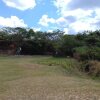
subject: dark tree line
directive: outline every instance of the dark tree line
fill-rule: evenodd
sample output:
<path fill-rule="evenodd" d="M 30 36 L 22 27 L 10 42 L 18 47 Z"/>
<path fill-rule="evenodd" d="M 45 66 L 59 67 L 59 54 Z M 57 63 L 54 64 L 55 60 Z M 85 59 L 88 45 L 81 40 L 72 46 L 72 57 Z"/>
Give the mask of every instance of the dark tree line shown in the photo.
<path fill-rule="evenodd" d="M 68 35 L 63 33 L 65 32 L 58 30 L 56 30 L 52 32 L 46 32 L 38 31 L 36 32 L 32 29 L 27 29 L 18 27 L 14 28 L 5 27 L 7 28 L 2 28 L 0 32 L 0 49 L 5 48 L 4 46 L 10 43 L 10 42 L 14 42 L 12 43 L 16 44 L 16 48 L 21 47 L 22 49 L 21 54 L 26 55 L 33 55 L 37 54 L 41 55 L 45 55 L 49 54 L 55 56 L 69 56 L 73 57 L 73 56 L 77 58 L 78 59 L 84 60 L 85 59 L 95 59 L 100 60 L 100 30 L 92 31 L 87 31 L 80 33 L 79 33 L 75 35 Z M 3 44 L 5 42 L 5 45 Z M 3 43 L 1 42 L 3 41 Z"/>

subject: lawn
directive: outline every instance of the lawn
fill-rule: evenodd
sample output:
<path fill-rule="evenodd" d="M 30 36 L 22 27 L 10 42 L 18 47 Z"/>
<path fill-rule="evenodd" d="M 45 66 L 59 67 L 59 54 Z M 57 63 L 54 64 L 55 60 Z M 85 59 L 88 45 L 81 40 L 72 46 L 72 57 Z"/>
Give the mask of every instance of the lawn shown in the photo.
<path fill-rule="evenodd" d="M 47 56 L 1 56 L 0 59 L 0 100 L 100 100 L 100 81 L 98 80 L 94 80 L 90 78 L 78 71 L 79 64 L 76 60 L 69 58 L 55 58 Z"/>

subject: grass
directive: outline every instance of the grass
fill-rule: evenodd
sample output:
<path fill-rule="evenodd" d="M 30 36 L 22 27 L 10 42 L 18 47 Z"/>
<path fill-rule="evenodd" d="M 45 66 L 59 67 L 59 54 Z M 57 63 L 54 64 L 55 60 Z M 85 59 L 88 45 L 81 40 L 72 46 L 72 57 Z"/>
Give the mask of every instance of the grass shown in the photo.
<path fill-rule="evenodd" d="M 69 58 L 56 58 L 45 56 L 1 56 L 0 59 L 0 100 L 99 100 L 100 98 L 100 81 L 93 80 L 85 76 L 83 77 L 77 69 L 79 66 L 78 62 L 76 60 Z"/>
<path fill-rule="evenodd" d="M 48 57 L 48 58 L 40 60 L 40 61 L 37 62 L 40 64 L 42 64 L 50 66 L 60 66 L 65 69 L 66 73 L 75 74 L 73 73 L 77 74 L 75 73 L 79 72 L 78 70 L 80 63 L 79 65 L 79 61 L 78 63 L 75 59 L 69 58 L 70 59 L 66 58 L 60 58 Z"/>

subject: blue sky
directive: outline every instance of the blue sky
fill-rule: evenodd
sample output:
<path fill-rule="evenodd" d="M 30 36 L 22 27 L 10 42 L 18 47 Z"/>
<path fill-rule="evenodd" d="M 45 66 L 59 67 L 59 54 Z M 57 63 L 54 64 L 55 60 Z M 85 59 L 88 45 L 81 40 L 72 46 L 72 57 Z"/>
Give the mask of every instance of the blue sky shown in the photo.
<path fill-rule="evenodd" d="M 52 31 L 56 29 L 60 29 L 64 31 L 67 34 L 71 34 L 79 32 L 86 30 L 94 30 L 99 29 L 100 25 L 100 13 L 99 15 L 100 9 L 100 1 L 98 0 L 0 0 L 0 27 L 27 27 L 32 28 L 36 31 Z"/>
<path fill-rule="evenodd" d="M 50 27 L 44 27 L 44 26 L 39 24 L 39 21 L 43 15 L 48 15 L 50 17 L 54 18 L 58 18 L 57 11 L 57 9 L 53 4 L 52 0 L 51 1 L 49 0 L 39 0 L 35 1 L 36 4 L 31 10 L 30 7 L 28 9 L 22 10 L 21 9 L 9 6 L 7 6 L 5 2 L 2 0 L 0 0 L 0 16 L 4 17 L 5 19 L 10 18 L 12 17 L 10 16 L 15 16 L 19 18 L 19 19 L 23 19 L 24 23 L 28 25 L 25 25 L 25 26 L 32 28 L 34 28 L 38 30 L 38 29 L 41 30 L 39 29 L 46 31 L 51 29 L 52 30 L 53 28 L 49 26 Z M 8 25 L 0 25 L 3 26 L 13 26 L 15 25 L 11 25 L 7 24 Z M 14 1 L 15 0 L 11 0 L 13 3 Z M 57 27 L 55 25 L 51 25 L 53 26 Z M 20 25 L 23 27 L 24 25 Z M 26 0 L 29 1 L 31 0 Z M 6 0 L 4 0 L 6 1 L 8 1 Z M 10 0 L 8 0 L 9 2 Z"/>

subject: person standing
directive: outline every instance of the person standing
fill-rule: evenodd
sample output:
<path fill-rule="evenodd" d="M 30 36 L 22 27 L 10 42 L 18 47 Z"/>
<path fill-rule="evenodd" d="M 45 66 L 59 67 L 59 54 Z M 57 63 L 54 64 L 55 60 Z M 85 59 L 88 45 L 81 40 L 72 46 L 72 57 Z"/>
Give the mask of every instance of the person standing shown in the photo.
<path fill-rule="evenodd" d="M 18 47 L 16 53 L 16 55 L 20 55 L 22 49 L 20 48 L 22 47 Z"/>

